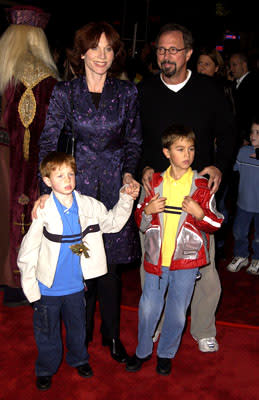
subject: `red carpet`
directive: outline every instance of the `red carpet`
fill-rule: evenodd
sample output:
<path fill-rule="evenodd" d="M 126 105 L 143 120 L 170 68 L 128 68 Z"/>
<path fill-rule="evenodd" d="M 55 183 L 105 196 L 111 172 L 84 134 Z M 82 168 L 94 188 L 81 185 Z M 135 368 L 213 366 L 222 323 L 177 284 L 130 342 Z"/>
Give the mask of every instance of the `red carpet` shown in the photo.
<path fill-rule="evenodd" d="M 189 325 L 184 335 L 181 346 L 173 363 L 172 374 L 168 377 L 159 376 L 155 371 L 156 361 L 155 351 L 151 360 L 144 364 L 143 369 L 136 373 L 125 372 L 125 366 L 117 363 L 110 358 L 108 349 L 101 346 L 99 330 L 100 321 L 98 312 L 96 317 L 95 340 L 89 347 L 91 365 L 94 371 L 94 377 L 86 379 L 79 377 L 74 369 L 63 362 L 58 372 L 53 378 L 52 388 L 46 392 L 40 392 L 35 388 L 34 366 L 36 351 L 32 329 L 32 309 L 28 306 L 9 308 L 5 307 L 0 304 L 0 320 L 1 328 L 0 341 L 1 345 L 0 374 L 0 400 L 33 400 L 37 399 L 60 400 L 151 400 L 155 399 L 208 400 L 259 400 L 258 381 L 259 372 L 258 357 L 258 343 L 259 327 L 252 329 L 228 326 L 218 325 L 218 338 L 220 345 L 220 352 L 211 354 L 200 353 L 189 333 Z M 137 313 L 123 307 L 121 318 L 121 337 L 130 355 L 134 353 L 137 341 Z"/>
<path fill-rule="evenodd" d="M 259 400 L 259 364 L 258 360 L 259 346 L 259 303 L 258 299 L 259 279 L 246 273 L 244 269 L 237 273 L 230 273 L 225 269 L 232 255 L 233 241 L 231 231 L 226 245 L 227 259 L 217 264 L 222 286 L 222 295 L 217 314 L 217 336 L 220 346 L 219 352 L 210 354 L 201 353 L 189 333 L 189 321 L 179 350 L 173 362 L 173 370 L 169 377 L 159 376 L 156 372 L 156 344 L 152 359 L 143 365 L 142 370 L 136 373 L 125 372 L 125 365 L 120 365 L 110 358 L 108 347 L 101 347 L 101 339 L 99 331 L 100 323 L 99 313 L 97 311 L 94 341 L 89 347 L 90 361 L 94 374 L 93 378 L 84 379 L 78 376 L 75 370 L 63 362 L 58 372 L 54 377 L 51 389 L 46 392 L 39 392 L 35 387 L 34 364 L 37 355 L 33 336 L 32 321 L 32 309 L 28 306 L 10 308 L 2 306 L 2 295 L 0 291 L 0 400 L 115 400 Z M 137 340 L 137 308 L 141 291 L 138 265 L 131 265 L 122 268 L 122 287 L 121 338 L 131 356 L 135 351 Z"/>
<path fill-rule="evenodd" d="M 227 264 L 231 261 L 233 254 L 233 240 L 232 233 L 230 230 L 226 243 L 226 259 L 217 262 L 217 268 L 219 273 L 222 289 L 222 294 L 217 313 L 217 320 L 229 323 L 259 326 L 259 277 L 247 274 L 245 268 L 241 269 L 238 273 L 232 273 L 226 270 Z M 132 307 L 137 308 L 141 292 L 139 273 L 139 265 L 129 265 L 123 267 L 122 280 L 123 287 L 122 294 L 122 304 Z"/>
<path fill-rule="evenodd" d="M 32 309 L 28 306 L 10 308 L 2 306 L 2 295 L 0 291 L 0 347 L 0 400 L 104 400 L 213 400 L 259 400 L 259 364 L 258 360 L 259 318 L 258 296 L 259 278 L 246 273 L 244 269 L 235 274 L 227 271 L 226 266 L 231 258 L 231 235 L 227 247 L 228 251 L 227 260 L 219 262 L 218 268 L 222 286 L 222 295 L 217 314 L 217 336 L 220 346 L 219 352 L 210 354 L 201 353 L 189 333 L 189 321 L 179 350 L 173 362 L 173 370 L 169 377 L 159 376 L 156 372 L 156 344 L 152 359 L 143 365 L 142 370 L 136 373 L 125 372 L 125 365 L 120 365 L 110 358 L 108 347 L 101 347 L 101 339 L 99 331 L 100 323 L 99 313 L 97 311 L 94 341 L 89 347 L 90 361 L 94 374 L 93 378 L 84 379 L 78 376 L 75 370 L 63 362 L 58 372 L 54 377 L 51 389 L 46 392 L 39 392 L 35 387 L 34 364 L 37 354 L 33 336 L 32 321 Z M 122 291 L 121 338 L 131 356 L 135 351 L 137 340 L 137 308 L 141 291 L 138 265 L 130 265 L 122 268 Z"/>

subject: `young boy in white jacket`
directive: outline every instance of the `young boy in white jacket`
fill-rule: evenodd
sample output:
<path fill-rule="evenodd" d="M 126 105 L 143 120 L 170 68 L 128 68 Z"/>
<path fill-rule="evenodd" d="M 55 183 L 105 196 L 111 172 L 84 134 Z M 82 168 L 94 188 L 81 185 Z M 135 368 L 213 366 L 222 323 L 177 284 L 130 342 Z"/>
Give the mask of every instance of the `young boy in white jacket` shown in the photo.
<path fill-rule="evenodd" d="M 60 364 L 62 356 L 62 342 L 60 330 L 60 314 L 66 327 L 66 337 L 67 351 L 66 360 L 70 366 L 75 367 L 79 375 L 83 377 L 91 377 L 93 373 L 88 361 L 89 357 L 85 344 L 85 315 L 84 280 L 103 275 L 107 272 L 106 257 L 101 233 L 114 233 L 120 231 L 127 221 L 131 213 L 134 201 L 139 193 L 139 185 L 135 184 L 127 185 L 120 190 L 120 197 L 113 209 L 108 211 L 102 203 L 90 197 L 81 195 L 74 190 L 76 183 L 75 179 L 76 167 L 75 159 L 71 156 L 64 153 L 52 152 L 43 159 L 40 166 L 41 175 L 45 184 L 51 188 L 52 192 L 43 209 L 38 209 L 37 214 L 22 242 L 18 257 L 18 266 L 20 270 L 22 287 L 27 298 L 33 306 L 34 312 L 34 331 L 38 352 L 38 358 L 36 362 L 36 385 L 39 390 L 47 390 L 51 385 L 51 377 L 57 370 Z"/>

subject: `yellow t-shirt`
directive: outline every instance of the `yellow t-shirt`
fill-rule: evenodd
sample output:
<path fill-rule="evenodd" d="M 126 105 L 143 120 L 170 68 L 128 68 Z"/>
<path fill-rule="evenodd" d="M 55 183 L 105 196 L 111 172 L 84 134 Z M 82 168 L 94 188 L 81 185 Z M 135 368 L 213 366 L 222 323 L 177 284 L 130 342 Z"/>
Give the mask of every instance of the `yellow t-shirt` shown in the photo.
<path fill-rule="evenodd" d="M 171 265 L 171 259 L 175 248 L 176 234 L 179 221 L 182 210 L 182 204 L 184 197 L 189 195 L 191 187 L 193 176 L 193 172 L 191 168 L 178 180 L 173 179 L 170 174 L 171 166 L 166 170 L 164 175 L 163 184 L 163 197 L 167 198 L 164 212 L 163 217 L 164 231 L 162 245 L 162 265 L 168 267 Z"/>

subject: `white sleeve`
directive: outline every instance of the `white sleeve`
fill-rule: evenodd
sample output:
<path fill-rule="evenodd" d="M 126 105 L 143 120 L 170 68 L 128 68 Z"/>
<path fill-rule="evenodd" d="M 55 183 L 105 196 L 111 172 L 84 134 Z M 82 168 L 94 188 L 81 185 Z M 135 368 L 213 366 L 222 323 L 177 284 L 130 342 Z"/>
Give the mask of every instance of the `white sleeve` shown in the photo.
<path fill-rule="evenodd" d="M 108 211 L 102 202 L 96 201 L 95 206 L 95 213 L 99 221 L 100 228 L 103 233 L 115 233 L 121 230 L 128 220 L 131 214 L 133 206 L 134 201 L 132 197 L 125 193 L 120 192 L 120 196 L 118 201 L 112 209 Z"/>
<path fill-rule="evenodd" d="M 41 297 L 37 279 L 36 278 L 36 270 L 38 261 L 38 257 L 43 234 L 43 220 L 40 212 L 39 211 L 37 219 L 34 219 L 27 233 L 24 237 L 22 241 L 17 260 L 18 267 L 20 271 L 21 275 L 21 284 L 25 295 L 28 299 L 30 303 L 37 300 Z"/>

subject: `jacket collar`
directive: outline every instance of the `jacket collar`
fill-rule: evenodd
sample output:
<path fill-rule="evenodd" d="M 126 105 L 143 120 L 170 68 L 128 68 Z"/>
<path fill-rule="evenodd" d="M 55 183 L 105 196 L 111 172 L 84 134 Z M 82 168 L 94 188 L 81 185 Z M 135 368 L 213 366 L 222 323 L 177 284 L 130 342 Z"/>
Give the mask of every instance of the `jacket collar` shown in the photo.
<path fill-rule="evenodd" d="M 193 177 L 190 191 L 189 196 L 192 196 L 199 186 L 200 187 L 207 187 L 207 179 L 204 177 L 198 174 L 197 170 L 193 170 Z M 163 194 L 163 177 L 165 173 L 165 171 L 161 173 L 154 173 L 153 176 L 153 188 L 155 189 L 155 193 L 159 193 L 161 197 Z M 180 227 L 181 227 L 184 221 L 187 216 L 186 212 L 182 211 L 179 222 L 177 231 L 177 235 L 178 235 Z M 163 220 L 162 213 L 159 213 L 158 217 L 163 232 Z"/>
<path fill-rule="evenodd" d="M 116 83 L 115 85 L 116 80 L 114 78 L 107 76 L 105 81 L 98 108 L 96 111 L 98 113 L 102 112 L 107 109 L 110 103 L 110 101 L 116 97 L 116 89 L 115 91 Z M 81 101 L 83 93 L 85 95 L 88 103 L 93 109 L 92 95 L 88 88 L 85 75 L 83 75 L 76 79 L 71 81 L 71 85 L 74 85 L 74 87 L 78 87 L 79 89 L 77 92 L 77 100 L 83 102 Z"/>
<path fill-rule="evenodd" d="M 202 186 L 206 186 L 207 179 L 204 177 L 198 174 L 199 173 L 195 170 L 193 170 L 194 175 L 193 176 L 193 184 L 196 183 L 198 184 L 196 185 L 200 187 Z M 160 185 L 163 180 L 164 175 L 166 171 L 164 171 L 160 173 L 154 173 L 153 178 L 153 186 L 154 188 Z M 197 182 L 194 182 L 196 181 L 197 179 Z"/>
<path fill-rule="evenodd" d="M 199 173 L 195 170 L 193 170 L 194 175 L 193 176 L 193 184 L 197 182 L 197 186 L 202 187 L 207 186 L 206 181 L 207 183 L 207 179 L 204 177 L 198 174 Z M 153 178 L 153 184 L 154 188 L 160 185 L 163 180 L 164 175 L 166 171 L 164 171 L 160 173 L 154 173 Z"/>

